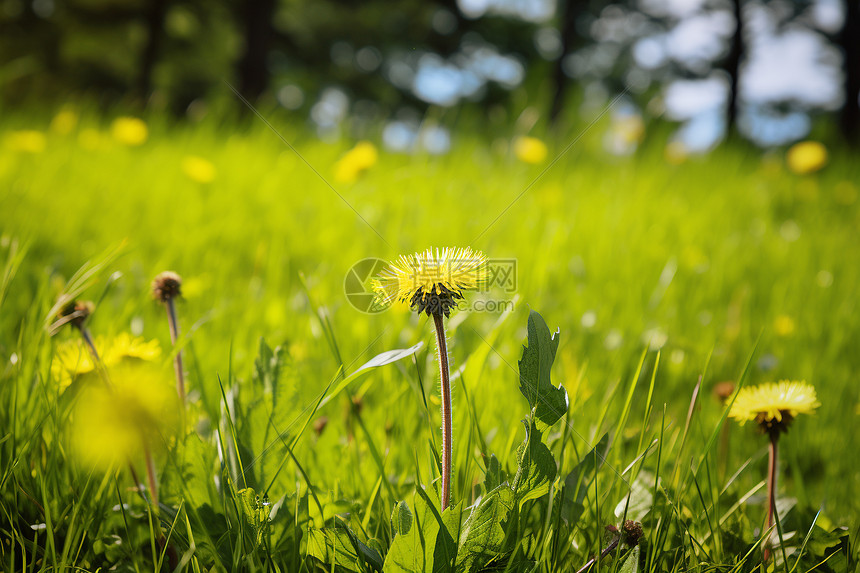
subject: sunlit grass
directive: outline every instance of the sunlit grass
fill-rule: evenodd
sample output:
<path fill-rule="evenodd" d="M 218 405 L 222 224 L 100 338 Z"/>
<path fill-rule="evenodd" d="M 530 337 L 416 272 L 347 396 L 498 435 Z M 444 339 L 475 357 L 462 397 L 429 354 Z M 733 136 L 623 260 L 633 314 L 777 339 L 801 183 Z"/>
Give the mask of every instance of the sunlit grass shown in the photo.
<path fill-rule="evenodd" d="M 597 550 L 604 525 L 626 518 L 642 521 L 647 542 L 683 547 L 686 556 L 651 554 L 647 565 L 733 563 L 737 546 L 753 545 L 752 531 L 764 524 L 766 449 L 748 428 L 731 427 L 727 458 L 720 452 L 719 423 L 726 411 L 710 394 L 716 382 L 731 380 L 752 384 L 788 378 L 814 382 L 822 406 L 782 439 L 780 496 L 796 499 L 794 544 L 800 545 L 819 507 L 818 526 L 856 525 L 858 516 L 856 439 L 860 264 L 857 162 L 833 149 L 823 170 L 803 176 L 789 170 L 781 153 L 729 147 L 702 158 L 667 156 L 662 130 L 646 128 L 643 146 L 633 157 L 615 158 L 602 151 L 605 125 L 599 124 L 543 174 L 574 135 L 546 139 L 548 156 L 521 162 L 514 133 L 458 137 L 447 156 L 380 154 L 343 178 L 337 174 L 356 142 L 321 143 L 296 121 L 273 122 L 301 158 L 263 124 L 172 126 L 158 117 L 143 124 L 98 122 L 86 114 L 73 123 L 69 116 L 10 120 L 0 127 L 0 255 L 7 269 L 0 291 L 2 528 L 11 542 L 20 530 L 37 539 L 3 560 L 8 570 L 21 567 L 21 554 L 47 565 L 124 560 L 144 568 L 161 551 L 139 529 L 148 519 L 124 471 L 108 478 L 67 460 L 61 442 L 68 412 L 50 370 L 55 343 L 44 332 L 45 319 L 67 280 L 87 261 L 127 240 L 123 254 L 95 274 L 83 296 L 98 303 L 88 326 L 95 335 L 116 337 L 129 332 L 172 349 L 163 311 L 149 293 L 152 277 L 168 267 L 183 274 L 183 296 L 178 305 L 191 405 L 202 441 L 178 449 L 161 467 L 163 502 L 186 512 L 160 515 L 202 548 L 217 544 L 202 532 L 201 499 L 219 499 L 211 475 L 232 476 L 238 489 L 257 479 L 272 501 L 314 488 L 306 513 L 319 527 L 330 514 L 350 512 L 350 527 L 388 544 L 391 510 L 413 485 L 437 479 L 439 405 L 431 326 L 405 309 L 366 316 L 350 306 L 343 292 L 344 277 L 355 261 L 442 246 L 467 246 L 517 263 L 516 309 L 510 313 L 455 313 L 447 324 L 454 396 L 453 498 L 470 504 L 486 469 L 478 451 L 496 454 L 503 469 L 513 469 L 527 406 L 516 387 L 528 308 L 536 309 L 562 337 L 552 374 L 569 391 L 570 413 L 547 439 L 565 477 L 607 431 L 612 445 L 589 496 L 576 547 L 552 540 L 558 529 L 547 523 L 535 533 L 535 559 L 547 568 L 580 566 Z M 317 435 L 309 425 L 288 450 L 273 432 L 265 442 L 232 447 L 228 426 L 257 437 L 255 412 L 264 411 L 294 440 L 321 393 L 381 351 L 423 343 L 416 355 L 368 374 L 319 406 L 329 424 Z M 285 353 L 279 399 L 263 394 L 256 359 L 262 338 Z M 102 522 L 126 543 L 98 551 L 83 531 Z M 623 507 L 637 474 L 653 505 Z M 247 547 L 238 546 L 220 557 L 237 568 Z M 222 474 L 212 430 L 219 427 L 226 473 Z M 198 479 L 179 480 L 177 470 L 187 465 Z M 114 511 L 119 495 L 135 515 Z"/>

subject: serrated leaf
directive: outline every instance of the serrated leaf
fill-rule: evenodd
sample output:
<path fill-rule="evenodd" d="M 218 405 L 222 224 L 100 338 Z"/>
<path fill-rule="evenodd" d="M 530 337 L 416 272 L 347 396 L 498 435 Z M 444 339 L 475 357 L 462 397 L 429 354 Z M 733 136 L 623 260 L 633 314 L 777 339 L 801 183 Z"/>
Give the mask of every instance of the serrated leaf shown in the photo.
<path fill-rule="evenodd" d="M 391 516 L 391 524 L 393 532 L 398 535 L 404 535 L 408 533 L 412 525 L 412 514 L 406 502 L 401 500 L 395 506 Z"/>
<path fill-rule="evenodd" d="M 605 433 L 594 448 L 583 458 L 565 478 L 562 496 L 562 511 L 561 516 L 567 525 L 575 525 L 584 511 L 584 500 L 593 475 L 603 462 L 609 446 L 609 434 Z"/>
<path fill-rule="evenodd" d="M 527 437 L 517 450 L 517 471 L 512 487 L 516 495 L 520 507 L 525 501 L 539 497 L 547 493 L 550 485 L 555 478 L 557 469 L 553 455 L 541 439 L 541 433 L 537 428 L 534 422 L 530 424 L 525 421 Z"/>
<path fill-rule="evenodd" d="M 539 313 L 531 310 L 528 321 L 528 345 L 524 349 L 519 365 L 520 390 L 528 401 L 539 428 L 543 430 L 557 422 L 567 411 L 569 403 L 567 393 L 563 386 L 554 386 L 549 375 L 559 343 L 559 331 L 551 335 L 548 327 Z"/>
<path fill-rule="evenodd" d="M 473 510 L 466 522 L 460 538 L 461 539 L 456 568 L 458 572 L 465 571 L 470 572 L 480 570 L 503 552 L 506 536 L 506 525 L 509 516 L 515 505 L 515 495 L 512 489 L 506 485 L 501 485 L 487 494 Z"/>
<path fill-rule="evenodd" d="M 457 553 L 462 507 L 462 503 L 450 507 L 440 513 L 440 505 L 433 492 L 416 489 L 413 498 L 413 524 L 407 533 L 395 537 L 385 558 L 383 569 L 384 573 L 446 573 L 453 572 Z"/>

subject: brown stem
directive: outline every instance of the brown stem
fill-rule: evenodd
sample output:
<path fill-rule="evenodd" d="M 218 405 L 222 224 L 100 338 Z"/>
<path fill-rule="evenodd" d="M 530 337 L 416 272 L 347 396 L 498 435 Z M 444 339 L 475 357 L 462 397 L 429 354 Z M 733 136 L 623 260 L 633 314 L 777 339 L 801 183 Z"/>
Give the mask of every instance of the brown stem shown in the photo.
<path fill-rule="evenodd" d="M 174 360 L 174 366 L 177 384 L 177 391 L 181 402 L 184 404 L 185 398 L 185 385 L 182 360 L 182 355 L 181 350 L 176 352 Z M 171 338 L 171 342 L 175 348 L 179 335 L 179 328 L 176 316 L 175 305 L 174 300 L 171 298 L 166 301 L 166 306 Z"/>
<path fill-rule="evenodd" d="M 777 444 L 779 435 L 777 431 L 772 431 L 770 437 L 768 475 L 767 493 L 768 505 L 766 529 L 770 529 L 774 522 L 775 498 L 777 483 Z M 773 533 L 768 533 L 764 540 L 765 546 L 763 552 L 763 557 L 764 563 L 768 561 L 770 556 L 769 541 Z"/>
<path fill-rule="evenodd" d="M 442 313 L 433 313 L 434 322 L 436 331 L 437 351 L 440 369 L 441 385 L 442 451 L 441 459 L 442 467 L 442 497 L 441 501 L 443 511 L 448 507 L 450 500 L 450 489 L 452 442 L 451 390 L 450 386 L 447 344 Z"/>
<path fill-rule="evenodd" d="M 612 552 L 617 549 L 621 538 L 622 537 L 618 536 L 602 551 L 599 557 L 593 557 L 582 567 L 576 573 L 584 573 L 588 571 L 599 559 L 602 559 L 609 555 Z"/>

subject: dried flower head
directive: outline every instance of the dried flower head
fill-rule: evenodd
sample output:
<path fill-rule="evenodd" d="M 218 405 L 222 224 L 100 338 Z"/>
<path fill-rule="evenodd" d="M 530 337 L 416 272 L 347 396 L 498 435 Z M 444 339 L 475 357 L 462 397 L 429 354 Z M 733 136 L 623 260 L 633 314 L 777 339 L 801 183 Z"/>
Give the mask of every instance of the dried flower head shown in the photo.
<path fill-rule="evenodd" d="M 77 301 L 73 300 L 62 307 L 58 315 L 58 319 L 55 324 L 59 326 L 63 324 L 70 324 L 77 328 L 82 328 L 91 314 L 95 309 L 95 305 L 90 301 Z"/>
<path fill-rule="evenodd" d="M 755 421 L 763 431 L 773 434 L 786 431 L 793 419 L 800 414 L 812 413 L 820 404 L 817 399 L 815 388 L 803 381 L 792 381 L 784 380 L 777 383 L 769 383 L 741 389 L 736 398 L 729 415 L 743 424 L 748 421 Z"/>
<path fill-rule="evenodd" d="M 165 303 L 172 299 L 181 295 L 181 287 L 182 281 L 180 276 L 176 273 L 172 271 L 166 271 L 159 274 L 153 281 L 152 285 L 153 295 L 155 299 Z"/>
<path fill-rule="evenodd" d="M 623 533 L 622 537 L 624 542 L 630 547 L 636 546 L 639 542 L 643 535 L 643 529 L 641 523 L 630 520 L 626 520 L 622 528 Z"/>
<path fill-rule="evenodd" d="M 387 305 L 395 301 L 407 303 L 419 313 L 449 315 L 452 307 L 456 306 L 456 299 L 463 299 L 463 291 L 476 289 L 483 285 L 486 279 L 486 268 L 487 260 L 483 252 L 474 252 L 469 248 L 446 248 L 439 250 L 428 249 L 424 252 L 406 256 L 402 255 L 379 274 L 373 285 L 382 304 Z"/>

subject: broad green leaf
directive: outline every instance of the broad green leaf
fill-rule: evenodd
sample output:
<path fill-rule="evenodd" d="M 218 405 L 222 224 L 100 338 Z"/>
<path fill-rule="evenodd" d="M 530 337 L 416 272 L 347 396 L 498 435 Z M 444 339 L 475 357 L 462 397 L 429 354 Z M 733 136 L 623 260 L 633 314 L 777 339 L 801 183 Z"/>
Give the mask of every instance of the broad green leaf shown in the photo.
<path fill-rule="evenodd" d="M 639 546 L 636 545 L 621 558 L 621 567 L 618 569 L 619 573 L 638 573 L 639 569 L 640 553 Z"/>
<path fill-rule="evenodd" d="M 594 448 L 583 458 L 565 478 L 562 496 L 562 511 L 561 516 L 567 525 L 576 525 L 584 510 L 584 500 L 593 475 L 603 462 L 609 446 L 609 434 L 605 433 Z"/>
<path fill-rule="evenodd" d="M 440 513 L 440 505 L 433 492 L 417 489 L 413 496 L 413 524 L 405 535 L 396 535 L 386 556 L 383 568 L 384 573 L 453 573 L 457 552 L 457 541 L 460 536 L 460 524 L 462 509 L 462 503 L 452 506 Z"/>
<path fill-rule="evenodd" d="M 322 529 L 310 529 L 308 536 L 307 551 L 309 555 L 319 560 L 327 566 L 333 564 L 340 568 L 358 573 L 370 569 L 381 572 L 382 564 L 382 558 L 378 551 L 361 542 L 353 532 L 346 526 L 338 523 L 335 527 Z"/>
<path fill-rule="evenodd" d="M 557 422 L 567 411 L 569 403 L 566 390 L 561 386 L 554 386 L 549 375 L 559 343 L 559 333 L 551 334 L 543 318 L 536 311 L 531 311 L 528 320 L 528 345 L 524 350 L 519 365 L 520 390 L 528 401 L 539 428 L 543 430 Z"/>
<path fill-rule="evenodd" d="M 515 505 L 515 496 L 513 491 L 508 485 L 501 485 L 487 494 L 473 510 L 466 522 L 460 537 L 460 546 L 456 568 L 458 572 L 478 571 L 503 552 L 506 536 L 506 525 L 509 516 Z"/>
<path fill-rule="evenodd" d="M 485 492 L 489 492 L 497 488 L 505 479 L 499 462 L 494 454 L 490 454 L 490 457 L 485 457 L 486 469 L 485 478 L 483 484 Z"/>
<path fill-rule="evenodd" d="M 557 471 L 556 464 L 551 452 L 541 440 L 541 433 L 532 421 L 530 426 L 525 421 L 527 437 L 517 450 L 517 471 L 512 487 L 516 495 L 520 507 L 527 500 L 539 497 L 547 493 L 550 485 L 555 478 Z"/>
<path fill-rule="evenodd" d="M 400 501 L 395 506 L 391 516 L 391 524 L 393 532 L 398 535 L 404 535 L 408 533 L 412 525 L 412 514 L 408 506 L 405 501 Z"/>
<path fill-rule="evenodd" d="M 626 520 L 642 521 L 652 508 L 653 504 L 654 475 L 644 470 L 641 470 L 632 485 L 629 494 L 629 504 L 627 495 L 616 505 L 614 512 L 616 516 L 620 518 L 624 516 L 626 507 Z"/>

